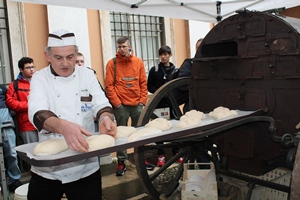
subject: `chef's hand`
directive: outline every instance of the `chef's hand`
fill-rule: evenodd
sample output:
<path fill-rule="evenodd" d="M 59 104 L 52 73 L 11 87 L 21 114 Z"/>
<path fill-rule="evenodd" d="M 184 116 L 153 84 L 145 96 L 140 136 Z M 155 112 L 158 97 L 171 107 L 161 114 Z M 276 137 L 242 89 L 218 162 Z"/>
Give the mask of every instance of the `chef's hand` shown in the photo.
<path fill-rule="evenodd" d="M 89 146 L 84 137 L 82 136 L 84 135 L 89 136 L 93 135 L 91 134 L 81 126 L 75 123 L 67 121 L 68 120 L 59 119 L 59 123 L 57 124 L 59 129 L 59 132 L 56 133 L 60 133 L 65 136 L 64 137 L 69 148 L 74 151 L 83 152 L 88 152 Z"/>
<path fill-rule="evenodd" d="M 116 124 L 111 118 L 111 116 L 104 115 L 99 118 L 100 119 L 99 122 L 99 132 L 102 134 L 106 134 L 110 135 L 116 139 L 116 135 L 117 131 Z"/>

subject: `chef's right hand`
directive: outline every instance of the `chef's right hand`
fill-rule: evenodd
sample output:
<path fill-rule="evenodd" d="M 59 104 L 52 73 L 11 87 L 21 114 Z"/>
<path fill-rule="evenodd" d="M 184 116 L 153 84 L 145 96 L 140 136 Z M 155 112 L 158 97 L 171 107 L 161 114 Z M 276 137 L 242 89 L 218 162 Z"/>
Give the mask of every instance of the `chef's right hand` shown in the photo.
<path fill-rule="evenodd" d="M 88 152 L 89 146 L 84 137 L 83 138 L 83 134 L 87 136 L 91 136 L 93 134 L 91 134 L 81 126 L 75 123 L 67 121 L 67 120 L 60 119 L 60 121 L 58 125 L 60 131 L 57 133 L 60 133 L 65 136 L 64 137 L 69 148 L 74 151 L 83 152 Z"/>

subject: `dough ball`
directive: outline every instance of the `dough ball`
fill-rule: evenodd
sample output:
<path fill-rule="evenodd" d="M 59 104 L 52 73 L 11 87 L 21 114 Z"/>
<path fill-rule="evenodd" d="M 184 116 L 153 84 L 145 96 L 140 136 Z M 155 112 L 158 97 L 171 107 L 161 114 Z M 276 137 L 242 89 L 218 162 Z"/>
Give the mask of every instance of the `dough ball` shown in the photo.
<path fill-rule="evenodd" d="M 202 121 L 201 118 L 197 117 L 188 117 L 184 115 L 182 117 L 181 115 L 180 121 L 185 121 L 192 120 L 198 123 L 200 123 Z"/>
<path fill-rule="evenodd" d="M 215 109 L 207 115 L 212 116 L 210 117 L 214 118 L 218 120 L 234 115 L 238 115 L 237 111 L 233 110 L 230 110 L 227 108 L 221 106 L 216 108 Z"/>
<path fill-rule="evenodd" d="M 89 150 L 87 151 L 93 151 L 106 148 L 115 145 L 115 139 L 111 136 L 106 134 L 102 134 L 100 135 L 95 135 L 87 137 L 86 140 L 89 146 Z"/>
<path fill-rule="evenodd" d="M 68 149 L 68 146 L 64 138 L 56 138 L 58 139 L 53 139 L 44 141 L 37 144 L 34 148 L 33 152 L 35 156 L 45 156 L 54 155 L 64 151 Z"/>
<path fill-rule="evenodd" d="M 170 129 L 173 126 L 171 122 L 164 118 L 157 118 L 149 122 L 144 126 L 147 127 L 154 127 L 162 130 L 163 131 Z"/>
<path fill-rule="evenodd" d="M 189 117 L 196 118 L 200 119 L 200 121 L 206 117 L 204 113 L 196 110 L 193 110 L 186 112 L 184 116 Z"/>
<path fill-rule="evenodd" d="M 196 125 L 202 121 L 196 118 L 186 117 L 183 118 L 180 118 L 180 119 L 179 123 L 175 126 L 178 128 L 185 128 Z"/>
<path fill-rule="evenodd" d="M 185 113 L 185 115 L 181 116 L 179 123 L 175 126 L 178 128 L 185 128 L 196 125 L 199 123 L 206 117 L 204 113 L 196 110 L 192 110 L 190 111 Z"/>
<path fill-rule="evenodd" d="M 141 137 L 146 136 L 152 135 L 155 134 L 163 132 L 161 131 L 163 130 L 153 127 L 146 127 L 141 129 L 129 136 L 128 141 L 129 142 L 133 142 L 140 139 Z"/>
<path fill-rule="evenodd" d="M 116 138 L 124 138 L 128 137 L 133 133 L 137 131 L 138 130 L 134 127 L 128 126 L 117 126 L 117 133 Z"/>

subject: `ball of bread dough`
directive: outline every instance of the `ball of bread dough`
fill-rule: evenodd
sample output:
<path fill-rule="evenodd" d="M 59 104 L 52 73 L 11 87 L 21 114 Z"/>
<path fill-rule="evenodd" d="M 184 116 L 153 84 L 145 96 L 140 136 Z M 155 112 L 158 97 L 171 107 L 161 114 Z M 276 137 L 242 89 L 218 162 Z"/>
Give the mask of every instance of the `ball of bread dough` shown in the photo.
<path fill-rule="evenodd" d="M 171 122 L 164 118 L 157 118 L 149 122 L 144 126 L 147 127 L 154 127 L 162 130 L 163 131 L 167 130 L 171 128 L 172 128 L 173 125 L 172 122 Z"/>
<path fill-rule="evenodd" d="M 197 121 L 197 123 L 200 123 L 202 121 L 201 118 L 197 117 L 188 117 L 184 115 L 180 117 L 180 121 L 189 121 L 187 120 L 191 119 L 195 121 Z"/>
<path fill-rule="evenodd" d="M 128 137 L 133 133 L 137 131 L 138 130 L 134 127 L 128 126 L 117 126 L 117 133 L 116 138 L 124 138 Z"/>
<path fill-rule="evenodd" d="M 33 154 L 36 156 L 45 156 L 54 155 L 64 151 L 68 149 L 68 146 L 64 138 L 58 138 L 56 139 L 52 139 L 44 141 L 39 143 L 34 147 Z"/>
<path fill-rule="evenodd" d="M 140 139 L 144 136 L 147 136 L 159 133 L 163 132 L 161 131 L 163 130 L 153 127 L 145 127 L 130 135 L 128 139 L 128 142 L 132 142 L 136 141 Z"/>
<path fill-rule="evenodd" d="M 100 135 L 95 135 L 87 137 L 86 140 L 89 146 L 88 152 L 89 151 L 93 151 L 106 148 L 115 145 L 115 139 L 111 136 L 106 134 L 102 134 Z"/>
<path fill-rule="evenodd" d="M 204 113 L 196 110 L 192 110 L 187 112 L 186 111 L 185 115 L 181 116 L 179 123 L 175 126 L 178 128 L 185 128 L 196 125 L 199 123 L 206 117 Z"/>
<path fill-rule="evenodd" d="M 178 128 L 185 128 L 196 125 L 202 121 L 196 118 L 188 117 L 183 117 L 185 118 L 181 118 L 179 122 L 176 126 Z"/>
<path fill-rule="evenodd" d="M 214 118 L 218 120 L 234 115 L 238 115 L 237 111 L 233 110 L 231 110 L 225 107 L 220 106 L 216 108 L 215 109 L 207 115 L 212 116 L 210 117 Z"/>
<path fill-rule="evenodd" d="M 203 118 L 204 120 L 206 116 L 205 115 L 203 112 L 195 110 L 191 110 L 191 111 L 186 112 L 184 116 L 189 117 L 200 119 L 200 123 Z"/>

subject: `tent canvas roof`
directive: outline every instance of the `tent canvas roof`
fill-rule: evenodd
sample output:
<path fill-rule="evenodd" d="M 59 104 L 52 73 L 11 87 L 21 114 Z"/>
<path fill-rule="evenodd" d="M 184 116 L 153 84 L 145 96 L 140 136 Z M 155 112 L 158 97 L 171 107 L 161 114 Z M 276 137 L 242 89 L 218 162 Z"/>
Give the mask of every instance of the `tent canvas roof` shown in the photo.
<path fill-rule="evenodd" d="M 176 18 L 201 21 L 206 22 L 216 23 L 218 18 L 223 19 L 233 14 L 238 10 L 244 10 L 242 9 L 261 11 L 280 8 L 289 8 L 299 6 L 300 2 L 299 0 L 220 0 L 218 1 L 210 0 L 147 0 L 79 0 L 13 0 L 15 1 L 39 4 L 55 5 L 58 6 L 72 7 L 111 11 L 147 15 Z"/>

